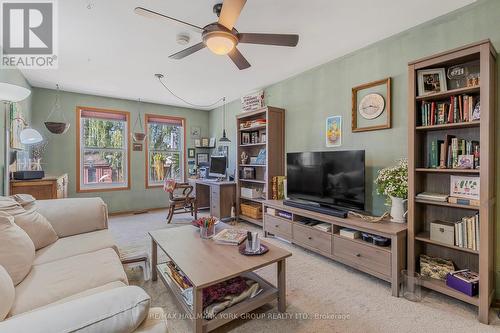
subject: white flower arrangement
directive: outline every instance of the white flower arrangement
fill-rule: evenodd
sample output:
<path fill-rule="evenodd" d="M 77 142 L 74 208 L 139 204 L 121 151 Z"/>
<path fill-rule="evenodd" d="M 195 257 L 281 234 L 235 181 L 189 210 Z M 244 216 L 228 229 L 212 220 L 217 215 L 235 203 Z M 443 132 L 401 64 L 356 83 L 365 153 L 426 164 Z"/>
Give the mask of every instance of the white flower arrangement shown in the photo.
<path fill-rule="evenodd" d="M 408 163 L 407 159 L 400 159 L 397 165 L 392 167 L 381 169 L 378 173 L 375 183 L 377 186 L 377 193 L 383 195 L 390 197 L 395 197 L 399 198 L 406 199 L 408 195 Z"/>

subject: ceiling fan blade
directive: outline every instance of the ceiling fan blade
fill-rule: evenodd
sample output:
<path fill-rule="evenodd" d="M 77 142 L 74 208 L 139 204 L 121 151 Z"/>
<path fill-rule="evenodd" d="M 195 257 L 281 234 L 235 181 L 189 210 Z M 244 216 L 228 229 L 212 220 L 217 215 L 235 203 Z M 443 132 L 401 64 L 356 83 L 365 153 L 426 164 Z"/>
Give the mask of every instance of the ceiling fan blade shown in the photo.
<path fill-rule="evenodd" d="M 232 30 L 247 0 L 224 0 L 220 16 L 218 22 L 220 24 L 227 28 L 228 30 Z"/>
<path fill-rule="evenodd" d="M 286 46 L 293 47 L 297 45 L 299 40 L 299 36 L 294 34 L 274 34 L 252 33 L 239 33 L 239 43 L 261 44 L 266 45 Z"/>
<path fill-rule="evenodd" d="M 165 19 L 169 20 L 178 24 L 189 27 L 197 32 L 203 32 L 203 28 L 174 18 L 168 16 L 148 9 L 141 7 L 136 7 L 134 10 L 135 13 L 142 16 L 150 18 Z"/>
<path fill-rule="evenodd" d="M 230 58 L 240 70 L 242 70 L 251 67 L 250 63 L 245 58 L 235 46 L 232 51 L 228 53 L 228 55 Z"/>
<path fill-rule="evenodd" d="M 199 43 L 194 45 L 181 51 L 176 53 L 169 56 L 169 58 L 174 59 L 181 59 L 194 53 L 206 47 L 204 43 L 202 42 Z"/>

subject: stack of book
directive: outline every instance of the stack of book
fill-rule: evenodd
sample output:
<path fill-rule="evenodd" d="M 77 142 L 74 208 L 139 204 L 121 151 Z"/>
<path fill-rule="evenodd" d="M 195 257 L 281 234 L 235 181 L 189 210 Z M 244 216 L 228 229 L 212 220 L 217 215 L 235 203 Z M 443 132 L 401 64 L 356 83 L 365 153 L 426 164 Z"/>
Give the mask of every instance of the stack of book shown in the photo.
<path fill-rule="evenodd" d="M 348 228 L 342 228 L 341 230 L 340 228 L 339 234 L 340 236 L 345 237 L 351 239 L 355 239 L 360 238 L 361 234 L 360 231 Z"/>
<path fill-rule="evenodd" d="M 443 202 L 447 202 L 448 200 L 448 195 L 439 193 L 423 192 L 420 193 L 415 196 L 417 197 L 415 198 L 425 200 L 432 201 Z"/>
<path fill-rule="evenodd" d="M 450 101 L 444 102 L 422 102 L 421 107 L 421 126 L 429 126 L 446 124 L 476 121 L 480 119 L 480 110 L 479 97 L 477 96 L 459 95 L 457 96 L 451 96 Z"/>
<path fill-rule="evenodd" d="M 322 231 L 327 232 L 331 232 L 332 227 L 330 223 L 319 223 L 319 224 L 312 226 L 315 228 Z"/>
<path fill-rule="evenodd" d="M 285 199 L 285 187 L 284 182 L 286 178 L 287 177 L 281 176 L 276 176 L 272 178 L 272 199 L 275 200 L 281 200 Z"/>
<path fill-rule="evenodd" d="M 447 134 L 445 140 L 434 140 L 430 142 L 429 157 L 429 168 L 451 168 L 474 169 L 479 169 L 480 165 L 480 147 L 478 141 L 461 139 Z"/>
<path fill-rule="evenodd" d="M 475 214 L 474 216 L 467 217 L 463 217 L 462 220 L 455 223 L 455 246 L 466 248 L 477 251 L 479 250 L 479 244 L 480 240 L 479 233 L 479 214 Z"/>
<path fill-rule="evenodd" d="M 242 243 L 246 238 L 247 236 L 247 231 L 245 230 L 233 229 L 224 229 L 221 231 L 213 237 L 213 239 L 217 244 L 230 245 L 238 245 Z"/>

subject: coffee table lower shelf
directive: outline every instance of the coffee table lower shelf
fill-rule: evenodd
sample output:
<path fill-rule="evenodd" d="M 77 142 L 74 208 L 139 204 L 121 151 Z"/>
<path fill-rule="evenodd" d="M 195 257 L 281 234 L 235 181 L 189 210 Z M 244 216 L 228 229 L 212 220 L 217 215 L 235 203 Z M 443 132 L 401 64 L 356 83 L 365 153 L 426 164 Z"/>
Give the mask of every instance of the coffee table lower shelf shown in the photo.
<path fill-rule="evenodd" d="M 259 283 L 259 284 L 263 291 L 253 298 L 247 299 L 228 308 L 221 312 L 214 318 L 210 320 L 204 319 L 202 324 L 204 332 L 209 332 L 237 318 L 278 298 L 278 289 L 255 273 L 251 272 L 242 274 L 242 276 L 249 278 Z M 182 290 L 181 288 L 168 272 L 168 268 L 166 263 L 161 263 L 156 266 L 156 269 L 160 278 L 173 295 L 187 316 L 192 319 L 200 316 L 200 314 L 194 314 L 193 309 L 186 302 L 181 294 Z"/>

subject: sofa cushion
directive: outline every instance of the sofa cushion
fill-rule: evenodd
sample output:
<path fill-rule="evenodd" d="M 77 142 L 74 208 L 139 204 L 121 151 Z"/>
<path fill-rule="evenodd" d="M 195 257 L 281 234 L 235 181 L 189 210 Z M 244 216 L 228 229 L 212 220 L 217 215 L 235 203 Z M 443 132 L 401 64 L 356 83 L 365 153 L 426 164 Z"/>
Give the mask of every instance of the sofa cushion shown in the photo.
<path fill-rule="evenodd" d="M 34 265 L 30 273 L 16 288 L 16 299 L 9 315 L 11 316 L 26 312 L 60 300 L 92 288 L 99 287 L 111 282 L 118 281 L 128 284 L 127 278 L 124 271 L 118 256 L 114 250 L 109 248 L 94 252 L 78 255 L 55 261 L 39 265 Z"/>
<path fill-rule="evenodd" d="M 76 255 L 88 253 L 107 248 L 113 248 L 118 254 L 118 249 L 109 231 L 107 229 L 61 238 L 60 238 L 54 243 L 36 252 L 34 263 L 36 265 L 46 263 Z"/>
<path fill-rule="evenodd" d="M 14 222 L 14 218 L 10 215 L 0 210 L 0 265 L 2 265 L 9 274 L 12 280 L 15 285 L 19 284 L 26 276 L 30 271 L 33 264 L 35 253 L 35 248 L 33 243 L 29 236 L 18 226 Z"/>
<path fill-rule="evenodd" d="M 13 216 L 23 213 L 25 210 L 22 206 L 22 205 L 17 202 L 14 198 L 10 197 L 0 196 L 0 211 L 1 211 Z"/>
<path fill-rule="evenodd" d="M 69 302 L 76 299 L 92 295 L 99 293 L 116 288 L 125 287 L 128 285 L 126 284 L 121 281 L 114 281 L 95 288 L 88 289 L 81 292 L 62 299 L 58 301 L 49 304 L 40 308 L 49 307 L 58 304 Z"/>
<path fill-rule="evenodd" d="M 6 317 L 10 310 L 14 302 L 15 295 L 15 291 L 13 282 L 6 270 L 1 265 L 0 268 L 0 322 Z"/>
<path fill-rule="evenodd" d="M 112 332 L 119 333 L 133 332 L 147 317 L 150 304 L 150 298 L 144 290 L 135 286 L 125 286 L 127 287 L 116 288 L 81 298 L 62 304 L 58 304 L 19 315 L 0 322 L 0 332 L 24 332 L 35 333 L 58 332 L 80 332 L 91 333 Z"/>

